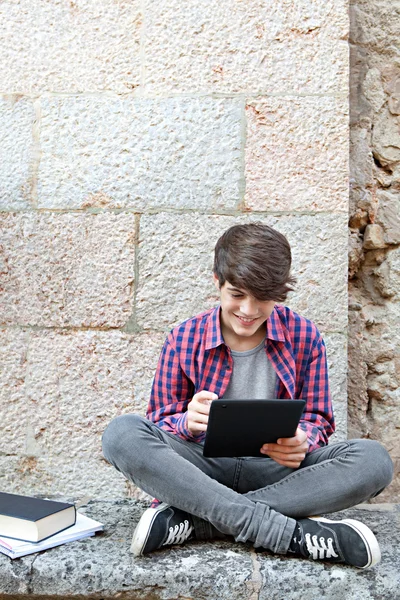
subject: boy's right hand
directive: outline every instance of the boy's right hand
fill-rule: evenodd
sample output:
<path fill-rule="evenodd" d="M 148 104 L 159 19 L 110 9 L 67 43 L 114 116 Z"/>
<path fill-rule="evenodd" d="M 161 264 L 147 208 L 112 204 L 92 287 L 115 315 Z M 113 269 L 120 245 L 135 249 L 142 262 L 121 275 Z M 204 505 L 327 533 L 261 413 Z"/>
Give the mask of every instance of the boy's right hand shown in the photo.
<path fill-rule="evenodd" d="M 214 393 L 203 390 L 194 395 L 192 399 L 189 403 L 187 413 L 188 413 L 187 422 L 187 426 L 190 432 L 195 435 L 207 431 L 208 418 L 211 402 L 219 397 Z"/>

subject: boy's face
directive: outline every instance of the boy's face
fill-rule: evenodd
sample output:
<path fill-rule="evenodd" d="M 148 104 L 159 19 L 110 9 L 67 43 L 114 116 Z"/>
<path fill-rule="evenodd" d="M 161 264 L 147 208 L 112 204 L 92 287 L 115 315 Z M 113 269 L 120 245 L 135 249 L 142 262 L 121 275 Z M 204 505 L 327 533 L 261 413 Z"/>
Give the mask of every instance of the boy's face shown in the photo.
<path fill-rule="evenodd" d="M 242 342 L 247 343 L 252 341 L 260 343 L 265 331 L 264 324 L 272 313 L 275 305 L 275 301 L 262 301 L 258 300 L 242 289 L 238 289 L 226 281 L 222 287 L 219 287 L 218 279 L 214 274 L 214 279 L 216 286 L 220 293 L 221 313 L 221 324 L 225 341 L 228 342 L 226 336 L 240 344 Z"/>

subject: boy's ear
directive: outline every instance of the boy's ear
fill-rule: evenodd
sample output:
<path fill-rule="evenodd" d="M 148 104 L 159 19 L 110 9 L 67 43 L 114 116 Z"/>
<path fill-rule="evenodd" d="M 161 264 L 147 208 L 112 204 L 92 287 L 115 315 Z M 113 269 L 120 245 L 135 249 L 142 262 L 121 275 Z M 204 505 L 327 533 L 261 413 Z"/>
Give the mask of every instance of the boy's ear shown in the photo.
<path fill-rule="evenodd" d="M 216 274 L 214 272 L 213 275 L 214 284 L 217 290 L 220 291 L 220 287 L 218 278 Z"/>

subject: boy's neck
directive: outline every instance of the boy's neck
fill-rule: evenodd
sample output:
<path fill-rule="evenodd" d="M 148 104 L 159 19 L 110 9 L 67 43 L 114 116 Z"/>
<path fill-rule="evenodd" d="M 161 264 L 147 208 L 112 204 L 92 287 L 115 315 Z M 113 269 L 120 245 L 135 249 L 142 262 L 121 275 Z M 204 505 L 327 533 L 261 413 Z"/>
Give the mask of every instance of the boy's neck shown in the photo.
<path fill-rule="evenodd" d="M 266 332 L 266 328 L 265 323 L 257 330 L 255 334 L 249 337 L 242 336 L 238 336 L 233 332 L 225 328 L 222 322 L 221 324 L 221 329 L 225 344 L 233 351 L 243 352 L 254 348 L 258 346 L 265 338 Z"/>

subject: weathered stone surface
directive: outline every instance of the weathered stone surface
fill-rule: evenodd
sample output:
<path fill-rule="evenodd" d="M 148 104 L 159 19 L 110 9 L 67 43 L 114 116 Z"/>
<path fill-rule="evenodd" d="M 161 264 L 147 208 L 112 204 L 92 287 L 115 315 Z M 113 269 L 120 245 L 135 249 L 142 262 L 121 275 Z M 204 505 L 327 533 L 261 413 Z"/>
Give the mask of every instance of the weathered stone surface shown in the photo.
<path fill-rule="evenodd" d="M 373 157 L 371 149 L 371 132 L 369 128 L 365 127 L 352 127 L 350 134 L 350 183 L 352 187 L 365 188 L 371 187 L 374 183 L 373 172 Z"/>
<path fill-rule="evenodd" d="M 26 366 L 29 334 L 27 332 L 11 330 L 0 330 L 0 409 L 2 426 L 2 433 L 0 437 L 0 454 L 8 452 L 14 454 L 25 451 L 26 427 L 29 417 L 27 407 L 24 402 Z"/>
<path fill-rule="evenodd" d="M 2 432 L 0 451 L 4 460 L 0 473 L 0 479 L 9 490 L 19 493 L 37 493 L 68 494 L 77 497 L 113 497 L 130 493 L 124 479 L 103 461 L 101 448 L 101 435 L 108 423 L 117 415 L 128 412 L 138 412 L 144 415 L 150 394 L 151 385 L 165 334 L 144 334 L 132 336 L 118 332 L 97 332 L 91 331 L 70 333 L 49 331 L 29 333 L 13 329 L 1 332 L 0 358 L 1 387 L 0 391 Z"/>
<path fill-rule="evenodd" d="M 400 194 L 397 192 L 393 193 L 386 190 L 379 190 L 377 195 L 378 197 L 379 206 L 377 216 L 377 222 L 384 228 L 384 238 L 387 244 L 400 244 Z"/>
<path fill-rule="evenodd" d="M 248 92 L 252 94 L 278 93 L 287 91 L 305 94 L 320 93 L 346 92 L 348 55 L 347 42 L 347 5 L 343 0 L 314 4 L 311 11 L 310 4 L 305 0 L 297 2 L 295 6 L 288 0 L 275 0 L 266 4 L 260 0 L 251 0 L 243 3 L 232 0 L 216 4 L 210 0 L 203 1 L 200 8 L 196 0 L 188 0 L 183 11 L 178 0 L 145 0 L 146 25 L 144 39 L 145 65 L 145 93 L 154 94 L 200 92 Z"/>
<path fill-rule="evenodd" d="M 374 155 L 379 161 L 382 166 L 390 166 L 400 161 L 400 117 L 396 117 L 390 114 L 388 110 L 383 110 L 377 119 L 374 125 L 373 136 L 373 151 Z"/>
<path fill-rule="evenodd" d="M 108 464 L 105 459 L 96 457 L 92 458 L 86 454 L 76 451 L 72 439 L 66 448 L 63 456 L 59 455 L 36 457 L 20 457 L 16 460 L 8 456 L 0 458 L 0 473 L 5 472 L 1 481 L 9 492 L 25 495 L 42 495 L 61 498 L 65 496 L 73 497 L 78 499 L 127 497 L 131 496 L 130 490 L 124 477 Z M 68 457 L 67 453 L 72 446 L 79 457 L 73 459 Z M 98 437 L 99 448 L 101 449 L 101 438 Z M 72 430 L 69 435 L 75 436 Z"/>
<path fill-rule="evenodd" d="M 241 123 L 243 116 L 243 103 L 241 99 L 193 98 L 173 98 L 158 100 L 142 100 L 112 96 L 96 97 L 50 98 L 42 100 L 41 139 L 41 156 L 38 185 L 38 207 L 54 208 L 91 207 L 130 207 L 141 211 L 155 208 L 232 209 L 238 204 L 242 176 Z"/>
<path fill-rule="evenodd" d="M 398 418 L 400 402 L 400 384 L 399 377 L 400 343 L 397 333 L 400 320 L 399 298 L 400 274 L 400 250 L 397 248 L 389 253 L 378 269 L 371 269 L 363 273 L 363 283 L 366 289 L 361 290 L 361 301 L 365 304 L 360 312 L 351 312 L 349 346 L 349 437 L 369 437 L 381 441 L 389 451 L 395 465 L 395 476 L 393 484 L 375 500 L 379 502 L 399 497 L 400 489 L 400 423 Z M 391 301 L 377 305 L 366 301 L 366 290 L 371 290 L 373 285 L 380 295 L 390 296 Z"/>
<path fill-rule="evenodd" d="M 348 259 L 349 267 L 349 278 L 352 279 L 357 272 L 360 266 L 361 262 L 364 257 L 363 248 L 363 240 L 362 236 L 358 230 L 349 230 L 349 255 Z"/>
<path fill-rule="evenodd" d="M 350 220 L 352 231 L 353 249 L 350 255 L 351 274 L 350 293 L 358 310 L 350 311 L 349 346 L 349 433 L 351 437 L 362 435 L 380 440 L 389 450 L 395 464 L 395 481 L 376 501 L 400 498 L 400 440 L 397 419 L 400 383 L 398 379 L 400 349 L 399 344 L 398 251 L 390 247 L 400 243 L 399 198 L 400 147 L 398 106 L 399 88 L 398 43 L 400 32 L 400 4 L 384 0 L 356 0 L 351 7 L 352 70 L 351 74 L 352 104 L 352 136 L 350 170 L 350 179 L 353 185 Z M 364 236 L 364 253 L 359 248 L 360 236 Z M 372 167 L 368 149 L 373 153 L 376 164 Z"/>
<path fill-rule="evenodd" d="M 10 214 L 0 216 L 1 238 L 1 264 L 6 266 L 1 270 L 0 319 L 3 324 L 58 326 L 82 326 L 95 327 L 108 326 L 115 327 L 124 325 L 132 312 L 132 285 L 134 277 L 134 253 L 135 215 L 106 213 L 98 214 Z"/>
<path fill-rule="evenodd" d="M 355 43 L 368 50 L 368 62 L 371 67 L 381 68 L 385 62 L 393 61 L 395 65 L 398 55 L 398 43 L 400 7 L 397 1 L 392 2 L 385 0 L 358 0 L 352 3 L 351 11 L 352 13 L 352 24 L 350 34 L 350 39 Z"/>
<path fill-rule="evenodd" d="M 0 98 L 0 209 L 16 210 L 31 207 L 31 166 L 33 158 L 33 124 L 35 116 L 32 102 L 29 100 L 13 96 Z"/>
<path fill-rule="evenodd" d="M 72 2 L 60 2 L 53 0 L 44 3 L 39 0 L 10 0 L 1 3 L 0 14 L 1 29 L 0 40 L 0 92 L 29 94 L 47 91 L 68 93 L 79 92 L 107 91 L 128 92 L 140 84 L 140 30 L 142 19 L 139 0 L 112 2 L 95 2 L 91 0 L 76 0 Z"/>
<path fill-rule="evenodd" d="M 391 301 L 378 311 L 374 310 L 373 314 L 375 318 L 374 324 L 368 332 L 372 350 L 368 360 L 367 390 L 369 401 L 369 409 L 368 413 L 371 436 L 382 441 L 390 453 L 395 465 L 395 478 L 393 484 L 384 494 L 380 500 L 384 501 L 389 498 L 398 497 L 400 490 L 400 379 L 400 342 L 398 334 L 400 319 L 400 247 L 388 253 L 386 263 L 388 267 L 386 285 L 391 295 Z"/>
<path fill-rule="evenodd" d="M 331 439 L 333 441 L 340 441 L 347 438 L 347 336 L 344 334 L 324 334 L 324 340 L 326 346 L 330 381 L 330 388 L 336 424 L 336 431 L 334 435 Z"/>
<path fill-rule="evenodd" d="M 384 233 L 382 227 L 378 224 L 369 224 L 366 228 L 364 234 L 364 238 L 363 243 L 364 249 L 370 250 L 371 249 L 384 248 L 386 245 L 384 238 Z"/>
<path fill-rule="evenodd" d="M 137 299 L 138 324 L 145 329 L 166 330 L 185 319 L 214 305 L 218 298 L 212 279 L 213 250 L 218 237 L 230 226 L 250 219 L 243 217 L 192 215 L 182 215 L 178 222 L 175 216 L 167 213 L 142 216 L 140 225 L 139 276 Z M 325 331 L 342 331 L 346 326 L 347 291 L 346 286 L 347 240 L 345 229 L 346 215 L 334 215 L 269 217 L 260 219 L 284 233 L 288 238 L 293 250 L 293 271 L 298 278 L 297 291 L 290 296 L 289 303 L 293 308 L 314 321 Z"/>
<path fill-rule="evenodd" d="M 375 111 L 379 111 L 383 106 L 387 98 L 384 89 L 380 70 L 377 68 L 372 68 L 367 71 L 363 84 L 363 92 L 365 97 L 369 102 Z"/>
<path fill-rule="evenodd" d="M 121 597 L 131 600 L 173 600 L 179 598 L 202 600 L 222 599 L 267 600 L 302 600 L 305 596 L 315 599 L 323 597 L 329 600 L 377 600 L 376 590 L 381 600 L 394 600 L 397 596 L 400 579 L 398 568 L 399 548 L 397 541 L 399 533 L 399 507 L 391 505 L 374 506 L 365 505 L 335 514 L 334 518 L 351 518 L 361 520 L 376 533 L 381 547 L 382 561 L 374 568 L 364 571 L 345 566 L 274 555 L 267 552 L 255 552 L 249 544 L 234 543 L 229 541 L 193 542 L 135 559 L 129 552 L 132 532 L 146 505 L 139 502 L 124 500 L 112 502 L 91 502 L 78 509 L 106 525 L 104 533 L 11 562 L 7 557 L 0 555 L 1 581 L 0 600 L 22 599 L 29 594 L 42 600 L 47 597 L 105 600 Z"/>
<path fill-rule="evenodd" d="M 347 211 L 348 205 L 348 104 L 347 99 L 327 98 L 311 98 L 273 98 L 250 100 L 247 105 L 246 180 L 245 206 L 252 210 L 314 210 Z"/>

